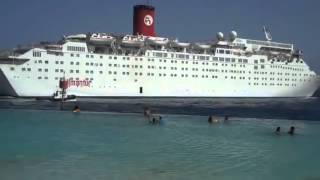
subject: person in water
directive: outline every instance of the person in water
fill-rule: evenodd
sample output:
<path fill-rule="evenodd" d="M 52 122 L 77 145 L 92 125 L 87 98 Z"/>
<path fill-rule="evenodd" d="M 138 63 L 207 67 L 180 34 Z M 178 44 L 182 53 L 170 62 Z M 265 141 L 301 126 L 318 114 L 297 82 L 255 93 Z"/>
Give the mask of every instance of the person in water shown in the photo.
<path fill-rule="evenodd" d="M 229 119 L 229 115 L 225 115 L 224 119 L 224 123 L 226 123 L 226 124 L 230 122 Z"/>
<path fill-rule="evenodd" d="M 152 123 L 153 125 L 156 124 L 156 118 L 154 116 L 152 119 Z"/>
<path fill-rule="evenodd" d="M 212 124 L 213 123 L 217 123 L 220 121 L 218 119 L 212 116 L 209 116 L 208 121 L 208 123 Z"/>
<path fill-rule="evenodd" d="M 147 117 L 151 116 L 151 112 L 149 108 L 145 108 L 144 111 L 144 116 Z"/>
<path fill-rule="evenodd" d="M 280 127 L 277 127 L 275 132 L 276 134 L 280 134 L 280 129 L 281 131 Z"/>
<path fill-rule="evenodd" d="M 153 116 L 151 121 L 150 121 L 153 125 L 158 124 L 160 125 L 162 121 L 162 116 L 157 116 L 159 117 Z"/>
<path fill-rule="evenodd" d="M 159 125 L 163 124 L 162 117 L 163 116 L 159 116 L 158 123 Z"/>
<path fill-rule="evenodd" d="M 288 132 L 288 134 L 293 135 L 295 134 L 295 127 L 293 126 L 291 126 Z"/>
<path fill-rule="evenodd" d="M 144 117 L 148 118 L 149 122 L 150 122 L 153 120 L 151 119 L 152 115 L 151 111 L 148 107 L 144 109 Z"/>
<path fill-rule="evenodd" d="M 73 110 L 73 112 L 80 112 L 80 109 L 78 105 L 76 105 Z"/>

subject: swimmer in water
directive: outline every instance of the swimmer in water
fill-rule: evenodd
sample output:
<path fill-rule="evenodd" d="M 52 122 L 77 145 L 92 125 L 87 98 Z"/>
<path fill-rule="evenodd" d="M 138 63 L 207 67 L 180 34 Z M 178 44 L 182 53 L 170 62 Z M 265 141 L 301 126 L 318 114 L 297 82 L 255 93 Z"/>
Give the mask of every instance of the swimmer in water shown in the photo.
<path fill-rule="evenodd" d="M 216 118 L 213 116 L 209 116 L 208 121 L 211 125 L 213 123 L 218 123 L 219 122 L 218 118 Z"/>
<path fill-rule="evenodd" d="M 151 112 L 149 108 L 145 108 L 144 112 L 144 116 L 147 117 L 151 116 Z"/>
<path fill-rule="evenodd" d="M 219 120 L 216 118 L 214 118 L 213 121 L 215 123 L 219 123 Z"/>
<path fill-rule="evenodd" d="M 156 124 L 160 125 L 162 121 L 162 116 L 158 115 L 160 116 L 152 116 L 152 120 L 149 122 L 152 123 L 154 125 L 158 125 Z"/>
<path fill-rule="evenodd" d="M 296 133 L 293 131 L 295 131 L 295 127 L 293 126 L 291 126 L 288 132 L 288 134 L 293 135 Z"/>
<path fill-rule="evenodd" d="M 153 125 L 156 124 L 156 118 L 154 116 L 152 119 L 152 123 Z"/>
<path fill-rule="evenodd" d="M 148 119 L 149 123 L 152 123 L 153 119 L 152 120 L 152 115 L 151 111 L 148 107 L 144 109 L 144 117 L 146 117 Z"/>
<path fill-rule="evenodd" d="M 74 113 L 79 112 L 80 112 L 80 110 L 79 106 L 76 105 L 73 110 Z"/>
<path fill-rule="evenodd" d="M 281 128 L 279 127 L 277 127 L 275 133 L 278 135 L 280 135 L 280 132 Z"/>

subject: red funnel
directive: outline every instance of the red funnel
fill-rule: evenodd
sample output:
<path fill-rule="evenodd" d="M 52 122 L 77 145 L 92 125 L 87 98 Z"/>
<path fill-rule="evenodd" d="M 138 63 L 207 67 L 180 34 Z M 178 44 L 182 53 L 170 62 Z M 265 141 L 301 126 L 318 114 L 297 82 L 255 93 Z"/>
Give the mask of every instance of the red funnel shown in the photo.
<path fill-rule="evenodd" d="M 155 9 L 153 6 L 143 5 L 138 5 L 134 6 L 133 25 L 133 34 L 136 35 L 155 36 L 156 34 L 155 35 L 154 21 Z"/>

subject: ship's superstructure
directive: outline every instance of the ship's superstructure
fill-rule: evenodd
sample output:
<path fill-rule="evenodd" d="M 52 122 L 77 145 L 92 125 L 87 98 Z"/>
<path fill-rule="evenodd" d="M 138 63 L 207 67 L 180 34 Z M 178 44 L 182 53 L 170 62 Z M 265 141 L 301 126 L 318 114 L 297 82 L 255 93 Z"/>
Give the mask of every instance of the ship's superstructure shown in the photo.
<path fill-rule="evenodd" d="M 268 40 L 264 41 L 239 38 L 235 31 L 231 31 L 226 38 L 220 31 L 215 41 L 207 42 L 181 42 L 176 39 L 157 37 L 154 31 L 154 8 L 150 6 L 140 5 L 134 7 L 134 30 L 133 35 L 119 35 L 108 33 L 93 33 L 70 35 L 55 43 L 42 43 L 28 47 L 20 47 L 11 51 L 1 52 L 0 57 L 0 95 L 33 97 L 44 96 L 51 96 L 58 90 L 60 79 L 67 79 L 67 93 L 79 96 L 112 97 L 120 97 L 124 96 L 133 97 L 303 97 L 312 96 L 319 86 L 319 78 L 303 60 L 301 51 L 295 50 L 292 44 L 279 43 Z"/>

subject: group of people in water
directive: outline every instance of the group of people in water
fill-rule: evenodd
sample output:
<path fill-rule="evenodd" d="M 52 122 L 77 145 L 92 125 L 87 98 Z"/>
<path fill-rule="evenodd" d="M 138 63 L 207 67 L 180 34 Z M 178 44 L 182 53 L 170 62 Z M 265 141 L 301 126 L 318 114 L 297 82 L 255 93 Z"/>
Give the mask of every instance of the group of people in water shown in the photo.
<path fill-rule="evenodd" d="M 213 116 L 209 116 L 208 119 L 208 123 L 210 124 L 215 123 L 219 123 L 219 119 L 218 118 Z M 224 117 L 224 122 L 228 122 L 229 120 L 229 116 L 227 115 L 225 116 Z"/>
<path fill-rule="evenodd" d="M 293 126 L 292 125 L 289 129 L 288 134 L 293 135 L 295 134 L 295 127 Z M 278 126 L 276 129 L 275 133 L 278 135 L 282 134 L 281 133 L 281 128 Z"/>
<path fill-rule="evenodd" d="M 158 125 L 162 123 L 162 116 L 158 115 L 154 115 L 152 114 L 150 109 L 149 108 L 145 108 L 144 111 L 144 115 L 148 120 L 150 124 L 154 125 Z M 216 117 L 211 115 L 211 116 L 208 117 L 208 123 L 211 124 L 215 123 L 219 123 L 221 121 Z M 293 135 L 295 134 L 295 127 L 293 126 L 292 125 L 289 129 L 288 134 Z M 80 108 L 77 104 L 73 109 L 73 112 L 76 113 L 80 112 Z M 281 134 L 281 127 L 278 126 L 275 131 L 276 134 L 279 135 Z M 223 122 L 227 122 L 229 121 L 229 117 L 227 114 L 224 118 Z"/>
<path fill-rule="evenodd" d="M 149 108 L 145 108 L 144 111 L 144 116 L 148 119 L 149 123 L 154 125 L 157 124 L 161 124 L 162 120 L 162 116 L 158 115 L 154 115 L 152 114 L 150 109 Z M 208 121 L 208 123 L 212 124 L 215 123 L 219 123 L 220 121 L 217 117 L 213 116 L 209 116 Z M 227 122 L 229 121 L 229 117 L 227 114 L 225 117 L 224 115 L 224 119 L 223 122 Z"/>
<path fill-rule="evenodd" d="M 152 114 L 150 109 L 149 108 L 145 108 L 144 112 L 144 116 L 148 119 L 149 123 L 153 125 L 160 125 L 162 122 L 162 116 L 160 115 L 154 115 Z"/>
<path fill-rule="evenodd" d="M 219 123 L 219 119 L 218 118 L 213 116 L 209 116 L 208 119 L 208 123 L 210 124 L 215 123 Z M 291 135 L 294 135 L 295 133 L 295 127 L 293 126 L 292 125 L 289 129 L 289 131 L 287 133 Z M 276 129 L 275 133 L 278 135 L 282 134 L 281 133 L 281 127 L 278 126 Z M 229 121 L 229 117 L 227 114 L 224 118 L 224 122 L 228 122 Z"/>

